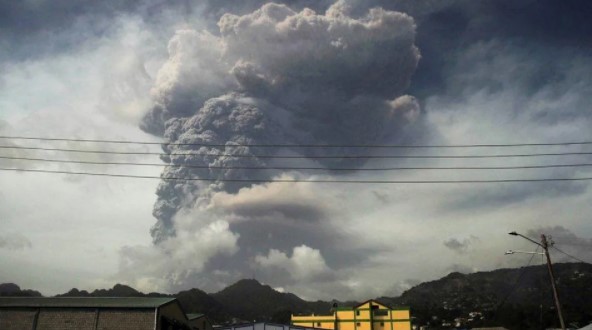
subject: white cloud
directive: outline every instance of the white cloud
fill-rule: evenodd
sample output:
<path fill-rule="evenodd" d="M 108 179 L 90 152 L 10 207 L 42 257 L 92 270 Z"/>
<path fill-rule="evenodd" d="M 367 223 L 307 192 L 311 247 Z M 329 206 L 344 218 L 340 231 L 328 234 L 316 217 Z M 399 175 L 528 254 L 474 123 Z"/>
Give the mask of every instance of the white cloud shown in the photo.
<path fill-rule="evenodd" d="M 205 215 L 197 212 L 182 214 L 176 217 L 175 223 L 176 235 L 156 245 L 147 245 L 125 246 L 120 250 L 120 260 L 118 273 L 113 277 L 113 281 L 123 281 L 142 290 L 173 292 L 186 288 L 191 283 L 197 285 L 204 270 L 204 266 L 212 258 L 222 255 L 234 255 L 238 250 L 237 241 L 240 236 L 230 230 L 228 222 L 221 220 L 215 220 L 205 223 L 196 223 L 193 218 Z"/>
<path fill-rule="evenodd" d="M 32 246 L 21 250 L 0 249 L 0 261 L 5 266 L 0 269 L 0 277 L 7 281 L 15 282 L 23 287 L 39 290 L 46 295 L 66 292 L 73 287 L 95 290 L 93 283 L 99 278 L 108 278 L 118 270 L 119 247 L 126 245 L 148 244 L 150 240 L 147 234 L 151 223 L 150 207 L 153 200 L 154 181 L 132 181 L 114 178 L 105 180 L 105 178 L 78 177 L 70 181 L 67 176 L 46 174 L 1 172 L 0 207 L 0 231 L 4 233 L 16 232 L 25 233 Z M 41 274 L 49 276 L 44 278 Z"/>
<path fill-rule="evenodd" d="M 480 240 L 478 237 L 474 236 L 469 236 L 471 237 L 460 240 L 456 238 L 451 238 L 448 240 L 444 241 L 444 246 L 453 251 L 460 254 L 464 254 L 468 252 L 470 248 L 471 249 L 472 249 L 474 244 L 479 242 Z"/>
<path fill-rule="evenodd" d="M 1 171 L 0 176 L 0 203 L 0 231 L 26 233 L 30 248 L 8 252 L 0 248 L 0 259 L 3 265 L 0 276 L 7 281 L 13 281 L 24 287 L 37 289 L 46 294 L 62 293 L 75 286 L 93 290 L 100 279 L 109 278 L 118 268 L 119 248 L 125 245 L 149 244 L 148 230 L 151 224 L 151 209 L 156 181 L 106 178 Z M 143 98 L 148 101 L 146 80 L 149 73 L 142 67 L 159 61 L 152 37 L 138 32 L 144 29 L 143 21 L 120 15 L 99 38 L 90 38 L 64 51 L 34 57 L 26 61 L 16 59 L 2 63 L 3 83 L 0 93 L 0 116 L 5 124 L 0 125 L 2 135 L 67 138 L 158 141 L 137 129 L 137 119 L 146 109 L 140 110 Z M 0 160 L 3 167 L 159 176 L 160 168 L 69 164 L 11 160 Z M 66 160 L 159 162 L 157 157 L 99 155 L 2 149 L 2 155 Z M 117 146 L 107 145 L 11 140 L 4 139 L 2 145 L 105 150 L 115 150 Z M 118 146 L 126 151 L 148 151 L 147 147 L 129 146 Z M 46 272 L 51 274 L 45 280 L 38 275 Z"/>
<path fill-rule="evenodd" d="M 267 256 L 259 255 L 255 257 L 255 262 L 264 268 L 277 267 L 286 270 L 293 279 L 298 281 L 310 279 L 313 279 L 318 276 L 327 274 L 330 270 L 327 266 L 324 259 L 319 250 L 311 248 L 305 245 L 294 247 L 291 257 L 280 251 L 271 248 Z"/>

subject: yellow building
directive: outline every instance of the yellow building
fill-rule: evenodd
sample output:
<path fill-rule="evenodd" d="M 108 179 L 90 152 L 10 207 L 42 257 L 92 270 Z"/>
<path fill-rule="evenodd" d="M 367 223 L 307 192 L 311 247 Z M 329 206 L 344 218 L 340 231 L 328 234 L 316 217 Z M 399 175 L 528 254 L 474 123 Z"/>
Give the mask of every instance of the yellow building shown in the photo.
<path fill-rule="evenodd" d="M 337 330 L 411 330 L 410 312 L 408 308 L 390 308 L 374 300 L 370 300 L 353 307 L 334 307 L 331 315 L 319 315 L 303 316 L 291 315 L 291 323 L 296 326 Z"/>

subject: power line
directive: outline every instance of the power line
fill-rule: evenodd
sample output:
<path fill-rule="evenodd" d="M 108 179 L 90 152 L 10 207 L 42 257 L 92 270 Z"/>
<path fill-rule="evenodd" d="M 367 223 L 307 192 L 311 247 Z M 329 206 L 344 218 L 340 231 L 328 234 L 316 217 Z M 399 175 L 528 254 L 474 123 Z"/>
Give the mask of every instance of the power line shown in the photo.
<path fill-rule="evenodd" d="M 576 257 L 563 251 L 558 248 L 554 246 L 552 246 L 554 249 L 563 254 L 571 258 L 580 262 L 590 264 L 590 263 Z"/>
<path fill-rule="evenodd" d="M 518 143 L 496 144 L 470 144 L 448 145 L 414 145 L 392 144 L 299 144 L 246 144 L 232 142 L 237 146 L 264 147 L 288 147 L 311 148 L 478 148 L 501 147 L 549 146 L 591 145 L 592 141 L 574 141 L 570 142 L 542 143 Z M 138 141 L 115 140 L 93 139 L 58 138 L 36 137 L 9 136 L 0 136 L 0 139 L 27 140 L 46 141 L 81 142 L 86 143 L 101 143 L 124 144 L 155 145 L 184 146 L 202 146 L 223 147 L 229 145 L 223 144 L 197 143 L 178 143 L 160 142 Z"/>
<path fill-rule="evenodd" d="M 512 179 L 478 180 L 335 180 L 313 179 L 309 180 L 295 179 L 233 179 L 207 178 L 187 177 L 189 178 L 177 177 L 143 176 L 135 175 L 102 173 L 61 171 L 32 169 L 6 168 L 0 168 L 0 171 L 32 172 L 39 173 L 64 174 L 98 176 L 129 178 L 146 179 L 154 179 L 176 181 L 204 181 L 227 182 L 260 183 L 340 183 L 363 184 L 454 184 L 477 183 L 505 183 L 528 182 L 576 181 L 587 181 L 592 180 L 592 177 L 572 178 L 554 178 L 532 179 Z"/>
<path fill-rule="evenodd" d="M 472 166 L 450 167 L 394 167 L 372 168 L 340 167 L 342 168 L 328 167 L 279 167 L 271 166 L 267 167 L 247 166 L 214 166 L 204 165 L 182 164 L 148 163 L 126 162 L 81 161 L 75 160 L 54 159 L 4 156 L 0 156 L 0 159 L 62 163 L 86 164 L 93 165 L 116 165 L 139 166 L 168 167 L 179 167 L 205 169 L 230 169 L 253 170 L 314 170 L 337 171 L 385 171 L 408 170 L 503 170 L 526 169 L 564 168 L 583 167 L 591 167 L 592 163 L 568 164 L 532 165 L 518 166 Z"/>
<path fill-rule="evenodd" d="M 499 309 L 505 304 L 507 300 L 515 291 L 522 277 L 525 273 L 526 270 L 530 265 L 533 260 L 535 255 L 537 254 L 533 253 L 530 258 L 526 266 L 522 268 L 517 278 L 507 295 L 504 297 L 500 303 L 497 308 L 497 312 L 499 312 Z M 538 252 L 539 248 L 539 246 L 538 245 L 535 251 L 536 252 Z"/>
<path fill-rule="evenodd" d="M 592 155 L 592 152 L 573 152 L 551 153 L 508 154 L 472 155 L 351 155 L 329 156 L 319 156 L 315 155 L 297 156 L 263 155 L 250 155 L 227 153 L 216 154 L 195 152 L 177 153 L 147 152 L 111 151 L 97 150 L 85 150 L 79 149 L 57 148 L 28 147 L 14 146 L 0 146 L 0 149 L 35 150 L 46 151 L 55 151 L 77 153 L 108 154 L 129 155 L 150 155 L 173 156 L 177 155 L 196 156 L 234 157 L 239 158 L 283 159 L 473 159 L 527 157 L 556 156 L 581 155 Z"/>

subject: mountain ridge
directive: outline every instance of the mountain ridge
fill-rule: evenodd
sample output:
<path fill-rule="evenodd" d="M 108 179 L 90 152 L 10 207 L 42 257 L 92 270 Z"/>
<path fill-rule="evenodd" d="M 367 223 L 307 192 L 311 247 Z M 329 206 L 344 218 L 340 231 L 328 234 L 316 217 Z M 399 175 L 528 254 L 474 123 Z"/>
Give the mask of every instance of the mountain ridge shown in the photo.
<path fill-rule="evenodd" d="M 508 268 L 465 274 L 454 272 L 436 280 L 421 283 L 407 290 L 397 297 L 380 297 L 375 299 L 390 306 L 407 306 L 411 308 L 415 324 L 441 324 L 445 320 L 464 319 L 471 311 L 483 314 L 482 325 L 503 325 L 510 329 L 539 329 L 541 318 L 545 326 L 552 326 L 556 320 L 546 265 L 517 268 Z M 291 313 L 310 314 L 328 314 L 335 301 L 306 301 L 294 294 L 280 292 L 253 279 L 243 279 L 217 292 L 209 294 L 197 288 L 181 291 L 175 294 L 143 293 L 127 285 L 117 284 L 112 289 L 98 289 L 91 292 L 74 288 L 66 293 L 56 296 L 104 297 L 108 296 L 123 297 L 176 297 L 187 313 L 205 313 L 217 324 L 245 321 L 268 321 L 280 323 L 289 323 Z M 566 319 L 575 324 L 584 325 L 592 322 L 592 265 L 584 263 L 554 264 L 556 278 Z M 15 283 L 0 284 L 0 296 L 42 296 L 39 292 L 32 290 L 22 290 Z M 351 306 L 354 302 L 336 302 L 343 306 Z"/>

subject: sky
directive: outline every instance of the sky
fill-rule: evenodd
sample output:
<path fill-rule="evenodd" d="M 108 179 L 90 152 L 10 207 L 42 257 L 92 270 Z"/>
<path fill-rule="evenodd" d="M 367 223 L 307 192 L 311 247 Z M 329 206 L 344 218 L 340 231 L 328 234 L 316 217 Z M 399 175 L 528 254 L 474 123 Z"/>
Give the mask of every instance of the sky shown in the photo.
<path fill-rule="evenodd" d="M 306 299 L 363 299 L 398 295 L 418 283 L 434 280 L 455 271 L 467 273 L 527 265 L 530 255 L 503 255 L 507 249 L 533 251 L 536 245 L 506 234 L 514 230 L 537 240 L 541 233 L 551 236 L 558 249 L 581 260 L 592 261 L 591 180 L 476 183 L 424 183 L 436 181 L 591 178 L 591 166 L 539 167 L 545 165 L 591 164 L 591 144 L 463 148 L 360 148 L 355 145 L 451 146 L 484 144 L 509 145 L 592 141 L 592 109 L 588 100 L 592 92 L 592 4 L 585 1 L 402 0 L 240 1 L 155 0 L 103 1 L 0 1 L 0 200 L 0 282 L 11 282 L 52 296 L 74 288 L 92 290 L 124 283 L 144 292 L 177 292 L 195 287 L 213 293 L 243 278 L 254 278 L 281 291 L 292 292 Z M 60 138 L 151 142 L 156 144 L 118 144 L 17 139 L 13 137 Z M 24 172 L 6 169 L 28 169 L 155 177 L 151 179 Z M 474 155 L 565 154 L 529 157 L 461 158 Z M 16 160 L 9 157 L 95 162 L 100 164 Z M 95 153 L 32 150 L 27 147 L 104 151 Z M 576 260 L 552 248 L 552 259 L 558 263 Z M 162 180 L 158 177 L 202 178 L 209 181 Z M 155 164 L 159 166 L 106 165 L 113 162 Z M 458 167 L 523 167 L 518 169 L 462 169 Z M 368 159 L 338 158 L 342 156 L 371 155 Z M 366 183 L 343 183 L 329 181 L 362 181 Z M 372 170 L 397 167 L 408 170 Z M 426 170 L 419 167 L 455 168 Z"/>

